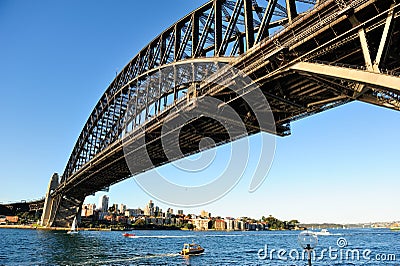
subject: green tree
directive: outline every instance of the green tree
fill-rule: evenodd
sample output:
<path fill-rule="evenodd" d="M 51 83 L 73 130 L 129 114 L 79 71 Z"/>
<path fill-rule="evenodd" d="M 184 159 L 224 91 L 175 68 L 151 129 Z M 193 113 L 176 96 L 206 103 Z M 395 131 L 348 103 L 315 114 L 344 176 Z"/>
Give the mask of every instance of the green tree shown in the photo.
<path fill-rule="evenodd" d="M 190 223 L 188 223 L 184 226 L 189 230 L 193 230 L 194 229 L 194 225 Z"/>

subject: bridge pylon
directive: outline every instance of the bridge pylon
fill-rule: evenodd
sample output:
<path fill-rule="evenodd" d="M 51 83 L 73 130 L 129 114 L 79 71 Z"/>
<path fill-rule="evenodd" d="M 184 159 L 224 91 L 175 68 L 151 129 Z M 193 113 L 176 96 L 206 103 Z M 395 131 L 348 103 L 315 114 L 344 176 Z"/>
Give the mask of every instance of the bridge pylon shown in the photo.
<path fill-rule="evenodd" d="M 63 193 L 55 193 L 55 191 L 60 185 L 60 179 L 58 174 L 54 173 L 50 179 L 46 194 L 44 206 L 42 215 L 41 220 L 41 226 L 50 227 L 70 227 L 74 218 L 77 217 L 79 223 L 80 221 L 80 214 L 82 209 L 82 205 L 85 197 L 76 197 Z"/>
<path fill-rule="evenodd" d="M 45 226 L 47 227 L 51 226 L 51 217 L 55 215 L 56 209 L 55 207 L 56 203 L 55 199 L 51 196 L 52 191 L 56 189 L 58 187 L 59 183 L 59 175 L 55 172 L 50 179 L 47 190 L 45 200 L 43 211 L 41 219 L 41 226 Z"/>

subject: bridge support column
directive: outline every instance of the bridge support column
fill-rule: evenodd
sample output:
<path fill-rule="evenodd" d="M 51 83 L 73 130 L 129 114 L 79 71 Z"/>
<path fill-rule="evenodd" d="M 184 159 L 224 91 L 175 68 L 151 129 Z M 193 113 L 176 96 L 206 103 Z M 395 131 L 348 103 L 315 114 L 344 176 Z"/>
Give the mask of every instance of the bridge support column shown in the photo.
<path fill-rule="evenodd" d="M 42 214 L 41 221 L 40 225 L 43 226 L 50 227 L 51 225 L 51 217 L 54 216 L 56 209 L 55 207 L 56 203 L 56 199 L 52 198 L 51 194 L 53 190 L 57 188 L 59 184 L 59 175 L 55 172 L 50 179 L 47 190 Z"/>

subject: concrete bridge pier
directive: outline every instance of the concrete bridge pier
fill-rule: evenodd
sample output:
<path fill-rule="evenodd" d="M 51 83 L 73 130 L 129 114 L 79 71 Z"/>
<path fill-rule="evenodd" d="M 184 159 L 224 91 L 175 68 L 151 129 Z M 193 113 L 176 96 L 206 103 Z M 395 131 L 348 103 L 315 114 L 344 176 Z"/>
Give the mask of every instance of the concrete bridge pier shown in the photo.
<path fill-rule="evenodd" d="M 51 225 L 51 217 L 55 215 L 56 211 L 56 201 L 51 195 L 52 191 L 56 189 L 58 187 L 59 183 L 59 175 L 55 172 L 50 179 L 47 190 L 46 194 L 45 199 L 41 221 L 40 225 L 43 226 L 50 227 Z"/>
<path fill-rule="evenodd" d="M 76 197 L 68 194 L 59 194 L 52 196 L 54 190 L 59 186 L 60 182 L 59 175 L 56 173 L 54 173 L 49 182 L 44 204 L 43 213 L 41 219 L 41 225 L 47 227 L 70 227 L 75 217 L 77 217 L 79 223 L 80 221 L 80 215 L 84 198 L 84 196 L 80 197 Z"/>

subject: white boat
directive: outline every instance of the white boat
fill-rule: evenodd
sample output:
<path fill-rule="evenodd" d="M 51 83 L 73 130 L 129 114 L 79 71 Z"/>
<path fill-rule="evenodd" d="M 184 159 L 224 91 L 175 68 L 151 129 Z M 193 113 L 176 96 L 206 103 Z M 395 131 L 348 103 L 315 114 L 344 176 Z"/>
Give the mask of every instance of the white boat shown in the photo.
<path fill-rule="evenodd" d="M 70 230 L 70 231 L 67 232 L 67 234 L 77 234 L 78 232 L 77 220 L 75 216 Z"/>
<path fill-rule="evenodd" d="M 320 236 L 324 236 L 331 235 L 331 234 L 327 229 L 323 229 L 319 232 L 314 232 L 315 235 Z"/>

